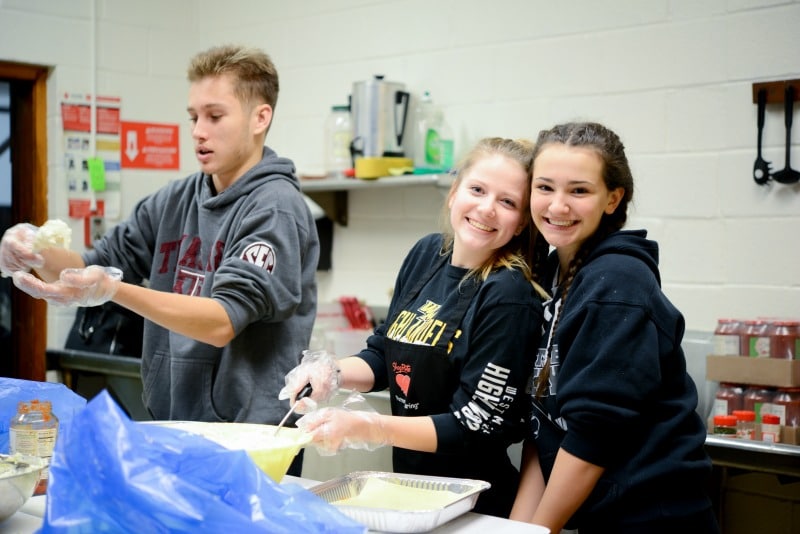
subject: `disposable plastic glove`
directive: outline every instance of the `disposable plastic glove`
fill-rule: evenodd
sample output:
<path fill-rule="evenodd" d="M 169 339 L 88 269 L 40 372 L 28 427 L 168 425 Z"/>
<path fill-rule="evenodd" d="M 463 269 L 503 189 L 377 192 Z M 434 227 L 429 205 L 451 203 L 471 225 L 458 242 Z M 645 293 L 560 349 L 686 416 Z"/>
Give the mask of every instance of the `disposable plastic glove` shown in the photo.
<path fill-rule="evenodd" d="M 33 245 L 39 228 L 29 223 L 19 223 L 6 230 L 0 242 L 0 273 L 5 277 L 10 276 L 15 272 L 28 272 L 33 268 L 42 268 L 46 262 L 41 254 L 35 253 Z"/>
<path fill-rule="evenodd" d="M 285 375 L 285 385 L 278 394 L 280 400 L 290 399 L 290 404 L 294 404 L 297 394 L 305 385 L 310 383 L 312 387 L 311 395 L 297 401 L 296 413 L 307 413 L 315 409 L 318 402 L 326 402 L 332 398 L 338 390 L 340 385 L 340 369 L 334 357 L 324 350 L 315 351 L 305 350 L 300 364 Z"/>
<path fill-rule="evenodd" d="M 330 456 L 346 448 L 372 451 L 382 446 L 389 445 L 390 441 L 383 424 L 383 416 L 372 409 L 360 393 L 352 393 L 344 403 L 342 407 L 325 407 L 307 414 L 300 418 L 296 423 L 301 430 L 312 435 L 312 443 L 321 456 Z"/>
<path fill-rule="evenodd" d="M 88 307 L 100 305 L 112 299 L 116 292 L 122 279 L 122 272 L 119 268 L 93 265 L 82 269 L 65 269 L 61 272 L 59 281 L 49 283 L 45 282 L 28 273 L 19 271 L 13 273 L 13 281 L 15 286 L 33 297 L 46 300 L 52 304 L 63 306 L 77 306 Z"/>

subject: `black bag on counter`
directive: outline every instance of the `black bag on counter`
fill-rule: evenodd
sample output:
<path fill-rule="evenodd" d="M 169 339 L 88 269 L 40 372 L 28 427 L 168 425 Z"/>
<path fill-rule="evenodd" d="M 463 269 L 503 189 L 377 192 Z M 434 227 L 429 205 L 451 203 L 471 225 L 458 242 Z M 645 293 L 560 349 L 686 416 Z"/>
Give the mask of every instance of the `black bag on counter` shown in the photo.
<path fill-rule="evenodd" d="M 102 305 L 93 307 L 81 307 L 77 309 L 76 315 L 64 348 L 107 354 L 141 358 L 143 329 L 143 317 L 121 306 L 109 301 Z"/>

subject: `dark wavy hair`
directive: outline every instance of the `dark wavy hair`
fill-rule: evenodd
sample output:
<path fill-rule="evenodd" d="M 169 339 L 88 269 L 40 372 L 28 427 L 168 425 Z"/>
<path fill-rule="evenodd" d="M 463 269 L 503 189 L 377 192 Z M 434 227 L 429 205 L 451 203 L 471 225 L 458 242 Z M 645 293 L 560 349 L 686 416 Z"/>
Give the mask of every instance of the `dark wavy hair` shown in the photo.
<path fill-rule="evenodd" d="M 567 298 L 568 291 L 576 275 L 593 249 L 609 235 L 621 229 L 627 221 L 627 208 L 632 199 L 634 188 L 632 175 L 623 144 L 617 134 L 601 124 L 590 122 L 575 122 L 557 125 L 548 130 L 542 130 L 537 138 L 533 156 L 533 165 L 541 152 L 549 146 L 555 144 L 592 149 L 602 160 L 602 174 L 605 185 L 609 191 L 622 188 L 624 192 L 622 198 L 614 212 L 610 214 L 604 213 L 597 229 L 591 237 L 584 242 L 570 263 L 560 285 L 562 292 L 562 308 Z M 549 287 L 542 278 L 548 271 L 549 244 L 536 229 L 532 229 L 530 248 L 528 253 L 533 279 L 544 287 Z M 537 382 L 536 397 L 542 396 L 547 387 L 550 374 L 550 360 L 549 355 Z M 558 324 L 557 319 L 550 339 L 555 339 L 555 334 Z"/>

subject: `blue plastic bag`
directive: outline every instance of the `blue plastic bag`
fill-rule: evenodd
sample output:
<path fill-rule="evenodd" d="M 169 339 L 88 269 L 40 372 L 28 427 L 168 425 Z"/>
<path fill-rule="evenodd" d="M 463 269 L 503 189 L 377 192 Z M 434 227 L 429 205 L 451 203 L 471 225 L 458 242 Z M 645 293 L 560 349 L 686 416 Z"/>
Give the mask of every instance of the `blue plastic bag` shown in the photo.
<path fill-rule="evenodd" d="M 52 412 L 59 420 L 59 426 L 62 427 L 70 423 L 74 415 L 81 411 L 86 405 L 86 399 L 75 393 L 63 384 L 58 383 L 31 381 L 19 379 L 0 377 L 0 453 L 9 453 L 9 424 L 17 412 L 18 402 L 35 400 L 50 401 L 52 405 Z"/>
<path fill-rule="evenodd" d="M 363 534 L 367 529 L 340 513 L 336 508 L 298 485 L 276 483 L 260 470 L 245 451 L 227 449 L 207 439 L 172 428 L 136 423 L 128 418 L 104 390 L 88 403 L 84 410 L 62 429 L 52 459 L 45 518 L 41 533 L 92 533 L 96 532 L 135 533 L 182 532 L 277 533 L 324 533 Z"/>

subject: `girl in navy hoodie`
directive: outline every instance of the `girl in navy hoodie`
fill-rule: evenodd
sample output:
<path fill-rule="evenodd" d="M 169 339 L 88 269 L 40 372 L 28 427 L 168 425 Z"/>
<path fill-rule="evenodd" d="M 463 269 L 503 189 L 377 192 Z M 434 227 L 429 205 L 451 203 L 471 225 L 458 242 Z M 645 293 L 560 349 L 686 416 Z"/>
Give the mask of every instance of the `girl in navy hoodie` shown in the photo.
<path fill-rule="evenodd" d="M 570 123 L 540 133 L 535 147 L 530 209 L 537 232 L 532 237 L 531 263 L 534 276 L 553 296 L 545 305 L 545 330 L 535 362 L 531 393 L 532 416 L 523 454 L 522 478 L 511 518 L 548 526 L 555 534 L 563 528 L 578 528 L 581 534 L 599 533 L 719 532 L 705 486 L 712 466 L 704 450 L 705 424 L 695 411 L 697 403 L 696 387 L 687 372 L 681 345 L 685 320 L 660 289 L 657 243 L 646 238 L 646 231 L 623 231 L 634 184 L 622 143 L 615 133 L 597 123 Z"/>

